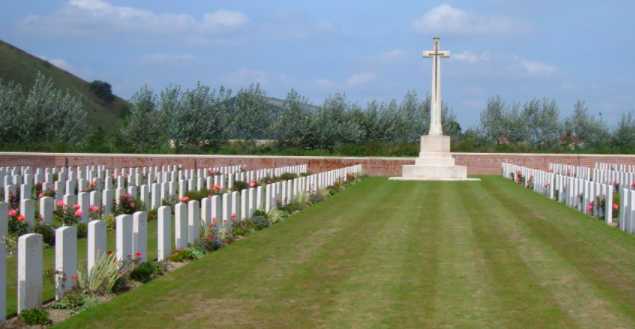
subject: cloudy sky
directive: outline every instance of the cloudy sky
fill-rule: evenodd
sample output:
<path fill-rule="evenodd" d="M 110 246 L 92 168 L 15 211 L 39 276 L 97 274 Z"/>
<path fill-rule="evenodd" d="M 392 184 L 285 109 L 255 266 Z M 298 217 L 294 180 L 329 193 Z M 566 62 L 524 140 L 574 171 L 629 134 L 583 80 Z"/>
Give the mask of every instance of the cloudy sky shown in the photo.
<path fill-rule="evenodd" d="M 452 57 L 442 61 L 443 98 L 456 113 L 463 128 L 475 125 L 489 97 L 500 95 L 508 102 L 525 102 L 533 98 L 556 98 L 563 116 L 569 114 L 576 100 L 585 100 L 591 111 L 614 125 L 621 113 L 635 109 L 635 2 L 625 0 L 585 1 L 468 1 L 317 1 L 278 0 L 274 1 L 137 0 L 132 1 L 68 0 L 61 1 L 0 0 L 0 38 L 87 80 L 102 80 L 111 83 L 116 94 L 128 99 L 145 83 L 158 91 L 171 83 L 193 88 L 198 81 L 216 88 L 222 85 L 238 90 L 258 81 L 271 97 L 284 98 L 292 87 L 318 105 L 326 97 L 342 91 L 361 105 L 372 99 L 385 100 L 400 99 L 413 88 L 422 96 L 430 91 L 431 60 L 422 58 L 422 51 L 431 49 L 433 36 L 441 36 L 441 49 L 452 51 Z"/>

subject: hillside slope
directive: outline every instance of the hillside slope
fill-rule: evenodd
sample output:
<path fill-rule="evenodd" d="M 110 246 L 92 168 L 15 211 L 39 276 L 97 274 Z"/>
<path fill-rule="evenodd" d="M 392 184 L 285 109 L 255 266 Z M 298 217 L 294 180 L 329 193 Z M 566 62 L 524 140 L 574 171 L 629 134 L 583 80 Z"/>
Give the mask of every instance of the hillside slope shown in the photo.
<path fill-rule="evenodd" d="M 127 102 L 117 96 L 111 103 L 106 103 L 93 94 L 88 86 L 88 82 L 78 77 L 20 49 L 12 45 L 0 40 L 0 78 L 3 84 L 13 81 L 21 85 L 25 93 L 29 91 L 35 80 L 38 71 L 42 73 L 45 77 L 52 79 L 56 87 L 62 90 L 67 90 L 72 94 L 80 97 L 88 113 L 87 123 L 90 127 L 95 128 L 100 125 L 106 133 L 111 133 L 119 129 L 120 122 L 125 112 Z"/>

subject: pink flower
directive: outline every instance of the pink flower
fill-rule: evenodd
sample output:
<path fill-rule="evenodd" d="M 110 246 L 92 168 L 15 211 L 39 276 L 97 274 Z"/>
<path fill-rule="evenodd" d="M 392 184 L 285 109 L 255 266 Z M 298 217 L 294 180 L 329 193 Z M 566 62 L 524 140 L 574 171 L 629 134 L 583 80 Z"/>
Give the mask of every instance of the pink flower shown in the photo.
<path fill-rule="evenodd" d="M 183 197 L 182 200 L 184 202 L 188 202 L 189 201 L 189 197 Z"/>
<path fill-rule="evenodd" d="M 211 200 L 212 196 L 213 195 L 208 195 L 208 199 L 209 197 Z"/>
<path fill-rule="evenodd" d="M 8 216 L 9 216 L 13 217 L 17 215 L 17 211 L 14 209 L 10 209 L 8 212 Z"/>
<path fill-rule="evenodd" d="M 249 187 L 253 188 L 256 184 L 256 183 L 257 182 L 253 181 L 249 183 Z"/>
<path fill-rule="evenodd" d="M 45 196 L 44 193 L 40 193 L 39 196 L 39 198 L 43 198 Z"/>
<path fill-rule="evenodd" d="M 619 208 L 618 204 L 614 203 L 613 204 L 613 210 L 617 210 Z"/>
<path fill-rule="evenodd" d="M 182 202 L 182 198 L 179 197 L 177 200 L 177 202 Z"/>
<path fill-rule="evenodd" d="M 58 208 L 59 207 L 63 207 L 64 206 L 64 202 L 61 200 L 60 199 L 57 203 Z"/>
<path fill-rule="evenodd" d="M 77 210 L 75 213 L 76 218 L 77 217 L 81 217 L 82 216 L 82 212 L 81 210 Z"/>
<path fill-rule="evenodd" d="M 231 216 L 231 220 L 237 219 L 235 218 L 237 217 L 236 214 L 232 214 Z"/>
<path fill-rule="evenodd" d="M 76 204 L 72 207 L 76 210 L 79 210 L 80 209 L 80 205 L 78 204 Z"/>
<path fill-rule="evenodd" d="M 71 277 L 72 280 L 77 280 L 78 276 L 77 278 L 77 275 L 73 274 Z"/>
<path fill-rule="evenodd" d="M 586 208 L 587 212 L 591 212 L 593 209 L 593 207 L 594 206 L 590 205 Z"/>
<path fill-rule="evenodd" d="M 226 190 L 228 188 L 226 186 L 222 186 L 221 188 L 222 190 Z"/>
<path fill-rule="evenodd" d="M 214 190 L 218 190 L 220 188 L 218 184 L 215 184 L 213 187 Z"/>
<path fill-rule="evenodd" d="M 136 206 L 134 202 L 133 201 L 130 205 L 132 209 L 133 207 L 133 209 L 137 207 Z"/>

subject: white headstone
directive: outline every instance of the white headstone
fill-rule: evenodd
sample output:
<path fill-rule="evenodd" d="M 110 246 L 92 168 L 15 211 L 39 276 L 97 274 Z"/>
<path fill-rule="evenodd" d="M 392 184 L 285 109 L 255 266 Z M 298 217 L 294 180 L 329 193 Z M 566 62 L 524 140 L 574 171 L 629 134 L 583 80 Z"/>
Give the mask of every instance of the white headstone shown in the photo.
<path fill-rule="evenodd" d="M 9 204 L 5 202 L 0 202 L 0 238 L 9 236 L 8 235 L 8 214 Z"/>
<path fill-rule="evenodd" d="M 40 205 L 40 214 L 42 217 L 42 222 L 48 224 L 52 224 L 53 220 L 54 200 L 52 197 L 43 197 L 39 199 Z"/>
<path fill-rule="evenodd" d="M 6 245 L 4 242 L 0 242 L 0 324 L 6 322 L 6 262 Z"/>
<path fill-rule="evenodd" d="M 81 215 L 80 223 L 84 224 L 88 223 L 89 219 L 90 211 L 89 209 L 90 205 L 90 198 L 89 193 L 84 192 L 80 192 L 78 195 L 78 203 L 80 207 Z"/>
<path fill-rule="evenodd" d="M 18 314 L 25 310 L 34 309 L 40 309 L 42 306 L 42 276 L 43 268 L 42 259 L 43 237 L 39 234 L 32 233 L 23 235 L 18 238 Z"/>
<path fill-rule="evenodd" d="M 89 272 L 97 261 L 98 262 L 100 257 L 106 252 L 107 244 L 107 226 L 105 221 L 101 220 L 92 220 L 88 225 L 88 254 L 87 258 L 88 270 Z"/>
<path fill-rule="evenodd" d="M 175 248 L 178 250 L 182 249 L 187 248 L 188 236 L 187 230 L 188 226 L 187 205 L 183 203 L 177 203 L 175 206 Z"/>
<path fill-rule="evenodd" d="M 122 261 L 131 260 L 133 257 L 132 246 L 133 230 L 133 220 L 132 215 L 120 215 L 116 217 L 116 232 L 117 260 Z"/>
<path fill-rule="evenodd" d="M 169 206 L 163 206 L 158 208 L 158 243 L 158 261 L 161 261 L 169 259 L 171 255 L 171 210 Z"/>
<path fill-rule="evenodd" d="M 193 200 L 188 202 L 188 243 L 192 246 L 199 237 L 200 227 L 200 210 L 199 201 Z"/>
<path fill-rule="evenodd" d="M 63 273 L 63 276 L 56 276 L 56 300 L 62 298 L 65 292 L 71 289 L 76 285 L 77 265 L 77 231 L 76 227 L 70 226 L 65 226 L 55 230 L 55 267 L 56 271 Z"/>
<path fill-rule="evenodd" d="M 27 200 L 22 200 L 20 203 L 20 214 L 24 216 L 25 218 L 25 222 L 29 224 L 32 229 L 35 225 L 34 213 L 35 207 L 35 201 L 30 199 L 25 199 Z"/>
<path fill-rule="evenodd" d="M 134 213 L 133 218 L 133 257 L 136 259 L 140 259 L 141 262 L 145 262 L 147 259 L 147 212 L 140 211 Z"/>

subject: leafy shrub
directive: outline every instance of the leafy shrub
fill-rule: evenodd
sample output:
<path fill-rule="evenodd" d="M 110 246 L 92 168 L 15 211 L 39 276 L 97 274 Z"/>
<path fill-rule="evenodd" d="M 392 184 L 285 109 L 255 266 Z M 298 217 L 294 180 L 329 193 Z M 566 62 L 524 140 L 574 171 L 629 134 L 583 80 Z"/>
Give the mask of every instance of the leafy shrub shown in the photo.
<path fill-rule="evenodd" d="M 206 253 L 204 249 L 198 246 L 193 246 L 188 248 L 184 249 L 177 250 L 171 255 L 170 260 L 174 262 L 182 262 L 186 260 L 195 260 L 204 257 Z"/>
<path fill-rule="evenodd" d="M 47 325 L 52 323 L 48 311 L 45 309 L 32 309 L 28 310 L 23 310 L 19 316 L 21 320 L 25 323 L 29 325 Z"/>
<path fill-rule="evenodd" d="M 253 218 L 253 222 L 256 230 L 261 230 L 270 226 L 271 224 L 268 217 L 266 212 L 259 210 L 258 210 L 254 212 Z"/>
<path fill-rule="evenodd" d="M 249 187 L 247 182 L 243 181 L 236 180 L 233 184 L 232 191 L 237 191 L 239 192 Z"/>
<path fill-rule="evenodd" d="M 153 262 L 143 262 L 135 267 L 129 274 L 130 279 L 144 283 L 146 283 L 158 276 L 157 264 Z"/>
<path fill-rule="evenodd" d="M 86 238 L 88 235 L 87 225 L 85 224 L 78 224 L 77 227 L 77 238 L 79 239 Z"/>
<path fill-rule="evenodd" d="M 116 219 L 114 215 L 112 214 L 106 216 L 104 216 L 103 219 L 106 223 L 108 229 L 115 230 L 116 226 Z"/>
<path fill-rule="evenodd" d="M 283 173 L 280 177 L 281 180 L 291 180 L 299 177 L 297 176 L 299 175 L 292 173 Z"/>
<path fill-rule="evenodd" d="M 17 237 L 21 236 L 30 232 L 31 232 L 31 228 L 29 224 L 24 220 L 21 220 L 17 218 L 20 216 L 9 216 L 9 224 L 8 222 L 9 229 L 9 233 Z"/>
<path fill-rule="evenodd" d="M 98 80 L 94 80 L 87 85 L 93 93 L 99 98 L 108 103 L 110 103 L 114 100 L 114 96 L 112 92 L 112 89 L 110 84 L 106 82 Z"/>
<path fill-rule="evenodd" d="M 53 228 L 49 225 L 44 223 L 37 222 L 35 226 L 35 233 L 41 234 L 43 237 L 43 242 L 49 245 L 50 246 L 55 246 L 55 232 Z"/>
<path fill-rule="evenodd" d="M 119 278 L 121 278 L 125 273 L 121 270 L 127 264 L 117 261 L 115 252 L 103 254 L 93 266 L 92 270 L 88 273 L 86 263 L 79 263 L 77 274 L 79 287 L 85 291 L 95 294 L 103 295 L 112 292 L 113 287 Z"/>
<path fill-rule="evenodd" d="M 121 214 L 132 214 L 137 211 L 138 207 L 132 195 L 128 194 L 122 194 L 119 199 L 119 203 L 115 206 L 114 213 L 118 215 Z"/>
<path fill-rule="evenodd" d="M 83 293 L 80 289 L 75 288 L 70 290 L 65 293 L 63 298 L 52 303 L 51 308 L 56 309 L 64 309 L 71 310 L 71 314 L 77 314 L 91 307 L 98 305 L 99 301 L 92 296 L 93 295 Z"/>

